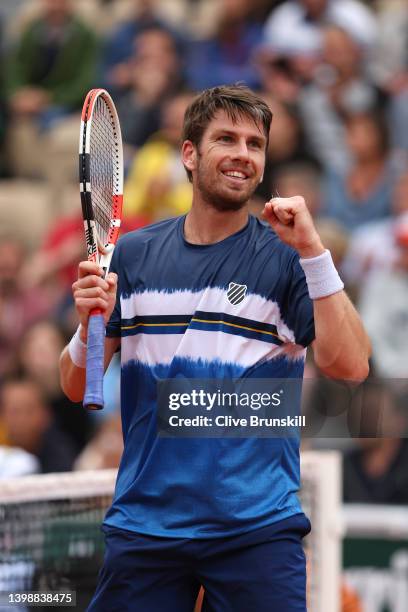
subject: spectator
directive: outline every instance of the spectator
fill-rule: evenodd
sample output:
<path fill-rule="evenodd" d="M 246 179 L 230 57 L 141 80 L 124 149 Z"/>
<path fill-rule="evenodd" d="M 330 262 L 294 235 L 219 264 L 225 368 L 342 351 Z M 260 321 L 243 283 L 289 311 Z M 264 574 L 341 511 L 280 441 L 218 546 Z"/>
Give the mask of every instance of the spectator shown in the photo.
<path fill-rule="evenodd" d="M 10 162 L 15 173 L 22 176 L 43 175 L 44 171 L 43 163 L 48 160 L 42 138 L 45 132 L 58 124 L 69 114 L 80 109 L 83 97 L 94 81 L 97 55 L 97 44 L 95 34 L 75 15 L 71 0 L 42 0 L 42 14 L 29 23 L 8 60 L 7 81 L 8 102 L 11 116 L 10 139 Z"/>
<path fill-rule="evenodd" d="M 72 204 L 72 213 L 57 217 L 53 223 L 49 226 L 43 237 L 42 244 L 28 257 L 19 273 L 19 283 L 26 291 L 45 295 L 49 314 L 58 321 L 59 326 L 68 337 L 73 334 L 77 326 L 72 308 L 73 304 L 72 300 L 71 285 L 77 277 L 77 263 L 85 253 L 84 230 L 83 219 L 77 201 Z M 122 220 L 121 233 L 133 230 L 146 224 L 147 219 L 140 216 L 134 216 Z"/>
<path fill-rule="evenodd" d="M 285 2 L 279 7 L 272 11 L 264 26 L 261 42 L 256 49 L 254 58 L 261 83 L 261 88 L 270 94 L 280 102 L 293 105 L 297 100 L 300 94 L 302 86 L 313 79 L 314 73 L 320 59 L 322 43 L 320 30 L 321 26 L 316 10 L 324 12 L 325 1 L 314 3 L 316 6 L 310 15 L 305 2 Z"/>
<path fill-rule="evenodd" d="M 5 24 L 11 18 L 19 11 L 20 11 L 26 0 L 2 0 L 0 8 L 0 15 L 2 19 L 4 19 Z"/>
<path fill-rule="evenodd" d="M 63 301 L 66 293 L 71 291 L 71 286 L 77 277 L 77 263 L 85 253 L 83 218 L 78 205 L 73 210 L 73 214 L 59 216 L 49 225 L 39 248 L 27 262 L 24 267 L 23 273 L 26 286 L 40 286 L 55 278 L 58 289 Z"/>
<path fill-rule="evenodd" d="M 187 68 L 188 76 L 188 85 L 195 91 L 222 84 L 231 84 L 238 81 L 242 81 L 249 86 L 258 86 L 258 78 L 252 62 L 252 53 L 261 36 L 261 26 L 250 19 L 251 5 L 245 0 L 219 0 L 219 11 L 215 34 L 209 38 L 193 42 L 189 55 Z"/>
<path fill-rule="evenodd" d="M 304 146 L 301 122 L 295 106 L 287 104 L 278 103 L 277 101 L 271 101 L 270 105 L 273 111 L 273 120 L 271 125 L 269 145 L 267 153 L 267 166 L 271 165 L 274 170 L 278 167 L 297 161 L 306 160 L 308 156 Z"/>
<path fill-rule="evenodd" d="M 397 91 L 402 87 L 406 86 L 408 62 L 408 14 L 406 0 L 387 0 L 389 1 L 379 3 L 377 8 L 378 40 L 373 54 L 375 58 L 375 74 L 378 82 L 385 88 Z"/>
<path fill-rule="evenodd" d="M 408 374 L 408 315 L 407 311 L 408 295 L 408 233 L 406 221 L 402 221 L 396 228 L 395 240 L 399 251 L 399 256 L 392 269 L 379 270 L 374 274 L 369 275 L 361 290 L 359 304 L 359 310 L 372 343 L 372 360 L 378 374 L 383 377 L 390 378 L 406 378 Z"/>
<path fill-rule="evenodd" d="M 274 191 L 282 197 L 289 197 L 300 194 L 304 197 L 309 210 L 314 218 L 319 217 L 321 210 L 321 178 L 318 168 L 313 163 L 298 160 L 281 166 L 275 173 Z"/>
<path fill-rule="evenodd" d="M 131 81 L 130 88 L 126 95 L 121 98 L 117 106 L 121 124 L 123 139 L 126 144 L 136 148 L 141 146 L 160 128 L 160 117 L 162 106 L 166 99 L 172 96 L 182 89 L 181 59 L 178 53 L 176 42 L 172 35 L 165 29 L 151 28 L 143 31 L 136 39 L 134 54 L 129 61 L 131 72 Z"/>
<path fill-rule="evenodd" d="M 307 150 L 305 144 L 302 126 L 299 115 L 295 106 L 272 99 L 268 96 L 264 96 L 270 107 L 273 112 L 273 118 L 270 131 L 270 135 L 263 180 L 256 191 L 256 195 L 260 197 L 264 202 L 269 200 L 272 194 L 280 191 L 276 184 L 277 176 L 288 166 L 306 164 L 310 166 L 315 165 L 317 168 L 317 163 Z M 299 194 L 305 195 L 306 200 L 309 204 L 305 194 L 298 190 L 296 193 L 292 192 L 290 196 Z"/>
<path fill-rule="evenodd" d="M 6 110 L 5 103 L 4 80 L 4 61 L 3 54 L 4 56 L 3 43 L 3 25 L 2 20 L 0 15 L 0 60 L 1 64 L 0 71 L 0 178 L 5 172 L 4 143 L 6 127 Z"/>
<path fill-rule="evenodd" d="M 405 0 L 396 0 L 381 3 L 379 13 L 379 43 L 375 49 L 374 75 L 379 85 L 390 97 L 389 111 L 391 126 L 392 145 L 408 153 L 408 113 L 407 109 L 408 105 L 408 12 Z"/>
<path fill-rule="evenodd" d="M 4 235 L 0 241 L 0 374 L 3 375 L 12 370 L 14 366 L 13 360 L 14 354 L 24 333 L 33 322 L 45 316 L 51 311 L 53 304 L 49 302 L 48 297 L 45 292 L 38 288 L 27 288 L 21 282 L 21 271 L 26 254 L 24 246 L 16 237 Z"/>
<path fill-rule="evenodd" d="M 9 447 L 0 445 L 0 479 L 5 478 L 12 478 L 37 473 L 40 467 L 38 460 L 34 455 L 18 448 Z"/>
<path fill-rule="evenodd" d="M 348 284 L 363 288 L 369 276 L 383 271 L 392 269 L 398 261 L 400 254 L 400 247 L 396 239 L 399 229 L 405 227 L 407 223 L 408 203 L 408 171 L 404 171 L 393 186 L 391 210 L 392 216 L 376 221 L 368 221 L 352 232 L 350 239 L 350 245 L 342 270 L 344 279 Z"/>
<path fill-rule="evenodd" d="M 354 503 L 408 504 L 408 473 L 406 468 L 408 460 L 408 440 L 401 437 L 406 435 L 408 422 L 407 415 L 406 398 L 395 396 L 385 385 L 368 381 L 362 389 L 362 399 L 361 414 L 365 414 L 362 420 L 363 431 L 361 433 L 371 437 L 364 437 L 357 440 L 358 446 L 344 456 L 343 476 L 344 501 Z M 382 430 L 376 431 L 379 425 L 383 426 Z"/>
<path fill-rule="evenodd" d="M 376 33 L 375 19 L 370 10 L 356 0 L 289 0 L 271 12 L 265 24 L 263 32 L 263 40 L 258 52 L 258 65 L 264 86 L 284 101 L 293 103 L 300 93 L 300 88 L 314 80 L 318 65 L 325 47 L 325 38 L 324 29 L 330 24 L 343 31 L 345 36 L 353 40 L 361 55 L 371 47 L 375 39 Z M 315 155 L 321 154 L 326 141 L 322 138 L 314 151 Z M 312 115 L 316 101 L 312 99 L 308 110 Z M 345 49 L 340 49 L 340 58 L 347 53 L 347 40 Z M 314 117 L 321 117 L 321 108 L 319 108 Z M 312 128 L 319 128 L 318 122 L 314 121 Z"/>
<path fill-rule="evenodd" d="M 298 101 L 306 76 L 305 68 L 300 71 L 299 64 L 301 62 L 303 66 L 308 65 L 312 74 L 314 66 L 317 65 L 319 57 L 317 53 L 306 53 L 298 57 L 288 56 L 279 51 L 275 51 L 268 43 L 263 43 L 254 51 L 254 64 L 260 84 L 260 89 L 279 103 L 293 107 Z M 306 82 L 311 80 L 310 74 Z"/>
<path fill-rule="evenodd" d="M 360 225 L 366 222 L 383 218 L 391 214 L 392 189 L 399 170 L 390 157 L 388 126 L 383 115 L 380 111 L 369 111 L 361 113 L 348 115 L 345 119 L 347 145 L 352 155 L 353 162 L 348 171 L 338 172 L 329 169 L 324 176 L 323 185 L 323 214 L 337 221 L 350 230 L 356 229 Z"/>
<path fill-rule="evenodd" d="M 179 94 L 166 102 L 162 110 L 161 128 L 137 153 L 129 173 L 125 187 L 125 216 L 144 215 L 151 221 L 155 221 L 187 212 L 191 204 L 192 190 L 181 161 L 179 149 L 184 112 L 192 98 L 191 94 Z"/>
<path fill-rule="evenodd" d="M 184 49 L 185 41 L 181 34 L 176 31 L 158 14 L 156 0 L 133 0 L 133 11 L 131 15 L 111 32 L 104 46 L 101 69 L 102 79 L 111 94 L 115 97 L 115 101 L 119 101 L 122 95 L 132 88 L 133 80 L 133 72 L 131 59 L 134 54 L 134 48 L 139 36 L 148 30 L 162 30 L 168 33 L 170 37 L 174 39 L 179 53 Z"/>
<path fill-rule="evenodd" d="M 364 49 L 358 43 L 346 30 L 334 25 L 329 25 L 324 28 L 323 49 L 323 60 L 327 74 L 323 75 L 318 81 L 326 93 L 332 106 L 337 112 L 348 111 L 360 111 L 373 107 L 376 101 L 376 90 L 370 82 L 365 71 L 365 60 Z"/>
<path fill-rule="evenodd" d="M 71 470 L 75 457 L 75 451 L 68 437 L 60 431 L 53 421 L 50 407 L 47 403 L 39 385 L 35 382 L 27 378 L 23 379 L 9 379 L 3 384 L 1 392 L 0 414 L 4 424 L 8 442 L 12 446 L 20 448 L 34 455 L 38 458 L 41 468 L 41 472 L 58 472 Z"/>
<path fill-rule="evenodd" d="M 347 232 L 340 226 L 336 222 L 329 219 L 318 219 L 316 222 L 316 227 L 326 248 L 330 250 L 333 260 L 337 269 L 341 269 L 345 257 L 349 246 L 349 237 Z"/>
<path fill-rule="evenodd" d="M 365 49 L 346 30 L 334 25 L 327 25 L 322 32 L 322 62 L 315 74 L 315 78 L 303 90 L 299 98 L 299 107 L 309 147 L 321 164 L 339 171 L 347 170 L 351 162 L 350 153 L 347 147 L 345 130 L 342 118 L 344 113 L 351 114 L 367 112 L 379 103 L 381 99 L 377 89 L 367 76 L 365 60 Z"/>
<path fill-rule="evenodd" d="M 264 38 L 272 43 L 275 49 L 290 55 L 318 50 L 321 46 L 322 28 L 328 23 L 333 23 L 347 31 L 365 47 L 370 47 L 375 41 L 377 30 L 375 18 L 371 11 L 360 2 L 356 0 L 288 0 L 272 11 L 265 25 L 264 32 Z"/>
<path fill-rule="evenodd" d="M 81 404 L 74 404 L 67 399 L 60 387 L 58 365 L 60 353 L 65 343 L 65 339 L 59 328 L 53 322 L 44 320 L 36 323 L 27 330 L 21 341 L 18 353 L 18 367 L 20 375 L 29 378 L 38 384 L 50 408 L 56 425 L 68 438 L 78 453 L 89 440 L 93 432 L 93 420 L 89 411 L 84 410 Z"/>

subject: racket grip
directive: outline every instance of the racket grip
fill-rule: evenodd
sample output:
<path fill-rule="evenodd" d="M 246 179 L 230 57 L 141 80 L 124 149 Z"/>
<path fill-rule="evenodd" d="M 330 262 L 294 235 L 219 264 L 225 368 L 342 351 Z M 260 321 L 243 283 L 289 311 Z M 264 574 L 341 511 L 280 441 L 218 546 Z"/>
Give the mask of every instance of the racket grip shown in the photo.
<path fill-rule="evenodd" d="M 90 410 L 98 410 L 104 408 L 103 389 L 104 361 L 105 327 L 105 322 L 102 314 L 97 314 L 89 316 L 88 328 L 87 347 L 86 370 L 86 383 L 84 399 L 83 403 L 84 407 Z"/>

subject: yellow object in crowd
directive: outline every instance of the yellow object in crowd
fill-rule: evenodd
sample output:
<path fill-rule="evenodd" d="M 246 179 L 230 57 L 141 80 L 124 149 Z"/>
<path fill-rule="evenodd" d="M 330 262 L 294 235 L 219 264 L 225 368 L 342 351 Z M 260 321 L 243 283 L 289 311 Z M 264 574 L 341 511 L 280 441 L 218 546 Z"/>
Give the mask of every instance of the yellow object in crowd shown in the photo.
<path fill-rule="evenodd" d="M 188 180 L 180 158 L 179 150 L 160 138 L 159 133 L 142 147 L 137 153 L 125 184 L 124 195 L 124 216 L 146 215 L 152 222 L 186 213 L 191 206 L 192 194 L 192 187 Z"/>

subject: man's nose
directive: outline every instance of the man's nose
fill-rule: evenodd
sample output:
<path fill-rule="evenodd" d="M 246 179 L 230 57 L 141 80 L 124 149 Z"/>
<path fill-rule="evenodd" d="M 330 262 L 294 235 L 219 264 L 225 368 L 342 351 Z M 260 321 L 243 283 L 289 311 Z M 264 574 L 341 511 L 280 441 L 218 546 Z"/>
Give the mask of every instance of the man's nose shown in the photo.
<path fill-rule="evenodd" d="M 247 143 L 245 139 L 241 139 L 237 140 L 236 145 L 234 149 L 234 158 L 239 159 L 241 159 L 247 161 L 249 158 L 249 151 Z"/>

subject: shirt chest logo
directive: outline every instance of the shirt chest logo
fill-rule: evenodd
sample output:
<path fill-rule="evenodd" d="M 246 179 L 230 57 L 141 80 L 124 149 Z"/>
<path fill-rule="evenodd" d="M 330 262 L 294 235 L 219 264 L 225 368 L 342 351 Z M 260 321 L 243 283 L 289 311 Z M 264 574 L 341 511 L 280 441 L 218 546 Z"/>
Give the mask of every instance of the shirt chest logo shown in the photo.
<path fill-rule="evenodd" d="M 244 299 L 246 295 L 247 290 L 247 286 L 238 284 L 234 282 L 230 282 L 228 287 L 227 294 L 227 298 L 229 302 L 233 305 L 237 305 L 241 303 Z"/>

